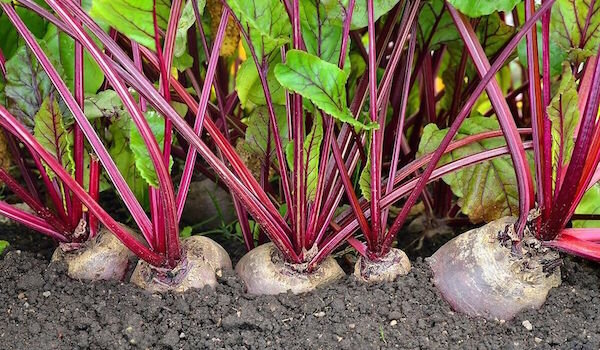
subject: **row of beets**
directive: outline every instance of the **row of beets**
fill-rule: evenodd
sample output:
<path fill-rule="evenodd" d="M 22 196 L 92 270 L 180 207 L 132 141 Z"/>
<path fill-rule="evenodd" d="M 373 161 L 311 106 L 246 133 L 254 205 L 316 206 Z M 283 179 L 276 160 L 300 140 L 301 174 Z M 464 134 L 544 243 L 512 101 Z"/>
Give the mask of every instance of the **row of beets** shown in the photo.
<path fill-rule="evenodd" d="M 469 19 L 449 4 L 441 3 L 441 11 L 462 39 L 464 63 L 470 57 L 478 78 L 471 80 L 468 99 L 457 102 L 444 134 L 430 152 L 408 161 L 411 143 L 404 136 L 410 126 L 421 125 L 406 116 L 412 87 L 419 75 L 433 77 L 431 69 L 442 61 L 417 39 L 421 1 L 397 1 L 384 10 L 380 1 L 349 0 L 347 7 L 338 4 L 343 15 L 315 24 L 305 12 L 325 10 L 319 2 L 313 10 L 301 1 L 211 1 L 212 34 L 205 35 L 197 1 L 172 0 L 164 28 L 159 28 L 157 2 L 148 8 L 150 28 L 140 34 L 106 12 L 107 1 L 95 0 L 90 15 L 75 1 L 47 0 L 45 7 L 32 0 L 21 0 L 18 5 L 28 9 L 73 40 L 74 71 L 71 89 L 56 64 L 22 20 L 14 4 L 1 2 L 0 8 L 22 38 L 40 73 L 48 76 L 51 92 L 36 112 L 36 123 L 45 116 L 61 118 L 66 110 L 75 120 L 71 128 L 52 121 L 45 131 L 66 134 L 67 142 L 53 150 L 14 113 L 14 109 L 0 105 L 0 122 L 24 185 L 0 168 L 0 178 L 34 213 L 0 202 L 0 213 L 60 241 L 60 247 L 52 259 L 67 262 L 69 276 L 79 279 L 122 279 L 134 257 L 139 259 L 130 281 L 150 291 L 179 291 L 216 285 L 219 273 L 233 267 L 225 249 L 203 235 L 180 239 L 179 224 L 194 171 L 198 169 L 218 179 L 231 193 L 239 225 L 248 251 L 235 268 L 250 294 L 302 293 L 340 278 L 345 274 L 330 254 L 347 242 L 359 253 L 354 275 L 365 283 L 391 281 L 410 272 L 410 261 L 402 251 L 393 247 L 394 240 L 428 183 L 498 157 L 510 155 L 516 176 L 519 218 L 505 217 L 455 238 L 430 258 L 436 285 L 454 308 L 472 315 L 508 319 L 524 308 L 541 306 L 550 288 L 560 283 L 560 258 L 555 248 L 596 260 L 600 258 L 597 231 L 565 229 L 585 191 L 598 180 L 596 170 L 600 157 L 600 124 L 597 120 L 600 97 L 600 67 L 592 54 L 580 72 L 581 119 L 570 159 L 560 153 L 562 170 L 553 173 L 552 128 L 548 116 L 550 89 L 549 76 L 539 72 L 536 22 L 546 28 L 554 0 L 546 1 L 534 12 L 533 1 L 526 1 L 522 27 L 501 47 L 491 65 Z M 102 138 L 110 120 L 97 122 L 86 109 L 84 58 L 94 62 L 103 76 L 103 91 L 111 91 L 130 119 L 141 150 L 139 173 L 148 183 L 149 217 Z M 264 158 L 255 166 L 231 133 L 240 123 L 231 117 L 243 112 L 238 94 L 225 94 L 229 71 L 222 68 L 222 55 L 231 54 L 241 34 L 256 83 L 265 104 L 256 108 L 265 123 L 247 126 L 246 141 L 253 127 L 255 140 L 264 135 Z M 519 128 L 495 76 L 525 36 L 531 128 Z M 185 69 L 185 78 L 173 74 L 174 52 L 184 18 L 189 23 L 182 31 L 200 35 L 201 51 L 207 61 L 202 83 L 192 67 Z M 451 141 L 485 90 L 500 128 L 488 130 Z M 139 231 L 134 231 L 116 221 L 97 201 L 103 172 L 127 208 Z M 367 67 L 350 80 L 348 56 L 352 35 L 364 35 L 369 45 L 361 51 Z M 503 135 L 506 142 L 438 165 L 445 154 Z M 435 114 L 436 97 L 432 86 L 423 83 L 423 109 Z M 542 31 L 541 61 L 545 73 L 550 59 L 548 31 Z M 309 34 L 329 31 L 336 20 L 338 40 L 326 42 Z M 181 175 L 172 178 L 172 155 L 180 155 Z M 533 149 L 536 181 L 534 187 L 526 152 Z M 403 200 L 401 208 L 388 228 L 391 206 Z M 359 171 L 362 197 L 358 197 L 352 175 Z M 113 28 L 107 33 L 96 19 L 100 17 Z M 389 106 L 394 112 L 393 122 L 386 122 Z M 185 106 L 187 112 L 182 117 L 175 103 Z M 46 197 L 40 195 L 38 180 L 44 184 Z M 0 64 L 5 75 L 7 63 L 0 54 Z M 346 94 L 352 91 L 352 98 L 347 108 Z M 276 81 L 282 93 L 271 91 Z M 143 19 L 133 27 L 144 28 Z M 368 99 L 368 113 L 361 113 Z M 59 134 L 53 144 L 61 145 Z"/>

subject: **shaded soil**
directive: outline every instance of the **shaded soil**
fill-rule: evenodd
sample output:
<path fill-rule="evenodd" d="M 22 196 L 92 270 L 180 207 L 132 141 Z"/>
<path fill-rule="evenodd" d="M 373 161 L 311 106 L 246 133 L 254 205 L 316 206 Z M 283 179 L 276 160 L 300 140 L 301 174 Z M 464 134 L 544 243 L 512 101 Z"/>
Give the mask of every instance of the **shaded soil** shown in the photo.
<path fill-rule="evenodd" d="M 563 285 L 551 291 L 548 301 L 540 310 L 524 312 L 511 321 L 495 322 L 470 318 L 454 313 L 440 297 L 431 283 L 429 270 L 421 258 L 414 260 L 411 274 L 394 283 L 370 286 L 359 284 L 351 277 L 310 294 L 254 297 L 244 294 L 239 280 L 231 274 L 225 274 L 216 290 L 208 288 L 181 294 L 151 295 L 129 284 L 116 282 L 84 283 L 67 278 L 62 266 L 48 265 L 48 254 L 34 245 L 25 244 L 31 235 L 19 228 L 11 230 L 5 227 L 0 233 L 0 239 L 16 240 L 11 251 L 0 260 L 0 349 L 276 349 L 358 349 L 415 348 L 520 349 L 535 348 L 596 349 L 600 347 L 600 271 L 596 265 L 568 258 L 563 267 Z"/>

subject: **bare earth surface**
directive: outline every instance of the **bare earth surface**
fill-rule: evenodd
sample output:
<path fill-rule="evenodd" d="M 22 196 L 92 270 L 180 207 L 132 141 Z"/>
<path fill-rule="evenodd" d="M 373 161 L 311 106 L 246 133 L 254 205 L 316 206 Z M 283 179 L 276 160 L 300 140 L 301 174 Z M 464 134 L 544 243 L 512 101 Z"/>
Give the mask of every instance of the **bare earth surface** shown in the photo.
<path fill-rule="evenodd" d="M 426 263 L 420 257 L 413 261 L 413 269 L 410 274 L 394 283 L 371 286 L 360 285 L 351 277 L 310 294 L 257 297 L 246 295 L 238 279 L 230 274 L 225 276 L 216 290 L 204 289 L 183 294 L 151 295 L 127 283 L 110 282 L 84 283 L 68 279 L 62 266 L 47 266 L 52 242 L 44 241 L 38 249 L 38 236 L 32 236 L 21 228 L 4 226 L 0 232 L 0 238 L 13 242 L 11 251 L 0 260 L 0 349 L 306 349 L 360 349 L 417 348 L 506 349 L 596 349 L 600 348 L 600 279 L 598 265 L 567 258 L 563 267 L 563 285 L 552 291 L 545 305 L 539 310 L 522 313 L 512 321 L 496 322 L 468 318 L 453 312 L 440 297 L 430 281 L 431 277 Z"/>

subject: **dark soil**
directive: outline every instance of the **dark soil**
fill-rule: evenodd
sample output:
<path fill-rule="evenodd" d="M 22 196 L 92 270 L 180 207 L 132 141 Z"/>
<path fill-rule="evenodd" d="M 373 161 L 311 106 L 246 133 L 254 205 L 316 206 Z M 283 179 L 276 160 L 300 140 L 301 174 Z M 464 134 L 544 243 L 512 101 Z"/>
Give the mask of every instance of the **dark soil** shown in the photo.
<path fill-rule="evenodd" d="M 567 258 L 563 267 L 563 286 L 552 290 L 547 302 L 540 310 L 524 312 L 512 321 L 498 322 L 470 318 L 454 313 L 440 297 L 430 281 L 431 277 L 425 262 L 420 258 L 413 262 L 414 268 L 410 274 L 394 283 L 370 286 L 357 283 L 351 277 L 310 294 L 254 297 L 244 294 L 239 280 L 231 274 L 225 274 L 216 290 L 208 288 L 181 294 L 151 295 L 129 284 L 116 282 L 86 283 L 69 279 L 61 266 L 48 265 L 48 253 L 32 253 L 33 245 L 20 244 L 18 239 L 12 250 L 0 260 L 0 349 L 295 349 L 465 348 L 522 349 L 533 348 L 596 349 L 600 348 L 600 278 L 598 266 Z M 3 228 L 0 232 L 0 239 L 14 240 L 16 231 Z M 20 239 L 28 240 L 29 233 L 21 231 Z"/>

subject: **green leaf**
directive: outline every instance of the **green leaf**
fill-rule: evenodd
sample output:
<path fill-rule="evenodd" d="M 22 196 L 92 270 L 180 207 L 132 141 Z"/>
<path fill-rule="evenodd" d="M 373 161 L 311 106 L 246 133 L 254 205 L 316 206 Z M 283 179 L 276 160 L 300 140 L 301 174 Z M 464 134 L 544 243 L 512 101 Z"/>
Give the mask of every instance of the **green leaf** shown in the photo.
<path fill-rule="evenodd" d="M 306 172 L 306 190 L 307 198 L 311 201 L 315 199 L 316 191 L 318 183 L 318 176 L 320 157 L 320 150 L 323 137 L 323 131 L 322 118 L 316 116 L 313 120 L 313 124 L 311 130 L 304 140 L 304 161 Z M 289 168 L 294 170 L 294 146 L 293 142 L 288 142 L 285 146 L 286 156 Z"/>
<path fill-rule="evenodd" d="M 34 117 L 40 109 L 44 100 L 54 88 L 50 80 L 41 66 L 26 46 L 21 46 L 10 60 L 6 61 L 6 82 L 5 93 L 8 100 L 7 107 L 12 114 L 30 128 L 34 127 Z M 60 73 L 62 73 L 62 69 L 59 64 L 54 64 Z"/>
<path fill-rule="evenodd" d="M 476 223 L 484 221 L 489 222 L 504 216 L 518 214 L 518 191 L 516 177 L 510 156 L 502 156 L 460 170 L 446 175 L 442 178 L 451 188 L 454 194 L 459 197 L 459 202 L 462 212 L 467 215 L 472 222 Z M 505 145 L 505 140 L 501 137 L 479 141 L 457 149 L 443 156 L 439 163 L 441 165 L 476 153 Z M 481 117 L 466 118 L 455 139 L 460 139 L 483 132 L 500 129 L 496 119 Z M 439 146 L 443 138 L 447 134 L 447 129 L 439 130 L 435 124 L 428 124 L 424 129 L 417 156 L 434 152 Z"/>
<path fill-rule="evenodd" d="M 1 255 L 8 249 L 10 245 L 8 241 L 2 240 L 0 240 L 0 255 Z"/>
<path fill-rule="evenodd" d="M 290 40 L 291 26 L 287 13 L 284 6 L 281 1 L 261 0 L 229 0 L 228 3 L 232 10 L 240 21 L 243 27 L 247 28 L 251 40 L 254 46 L 259 61 L 265 56 L 278 49 Z M 245 50 L 249 53 L 251 51 Z"/>
<path fill-rule="evenodd" d="M 323 131 L 322 118 L 316 116 L 313 120 L 313 124 L 310 132 L 305 140 L 304 148 L 306 169 L 306 191 L 308 200 L 314 201 L 318 182 L 318 177 L 321 145 L 323 138 Z"/>
<path fill-rule="evenodd" d="M 488 0 L 448 0 L 449 3 L 467 16 L 475 18 L 491 14 L 496 11 L 503 12 L 510 12 L 522 0 L 496 0 L 492 1 Z"/>
<path fill-rule="evenodd" d="M 195 21 L 195 15 L 192 0 L 188 0 L 185 4 L 180 17 L 177 28 L 175 42 L 174 53 L 174 57 L 180 58 L 187 53 L 187 35 L 188 29 L 194 25 Z M 200 15 L 202 15 L 206 4 L 206 0 L 198 0 L 198 8 Z"/>
<path fill-rule="evenodd" d="M 133 153 L 135 160 L 135 164 L 142 178 L 148 182 L 148 184 L 154 187 L 158 187 L 158 178 L 152 161 L 151 160 L 146 144 L 145 144 L 141 135 L 138 130 L 133 124 L 133 120 L 131 120 L 130 135 L 130 147 Z M 155 111 L 152 110 L 145 113 L 146 119 L 161 149 L 164 141 L 164 118 Z M 169 167 L 169 172 L 173 162 L 170 158 Z"/>
<path fill-rule="evenodd" d="M 443 44 L 457 41 L 461 38 L 452 19 L 445 7 L 445 2 L 442 0 L 433 0 L 424 3 L 418 18 L 418 40 L 422 48 L 426 45 L 433 50 L 437 49 Z"/>
<path fill-rule="evenodd" d="M 332 15 L 332 11 L 326 11 L 324 3 L 311 0 L 302 0 L 299 2 L 300 8 L 300 17 L 302 33 L 307 52 L 316 56 L 330 63 L 337 65 L 340 54 L 342 38 L 343 24 L 340 19 Z"/>
<path fill-rule="evenodd" d="M 552 77 L 559 76 L 562 72 L 562 63 L 567 57 L 567 52 L 560 47 L 555 40 L 551 39 L 549 43 L 550 51 L 550 72 Z M 519 61 L 526 70 L 528 66 L 527 59 L 527 49 L 526 40 L 521 40 L 518 45 L 518 53 Z M 537 24 L 538 49 L 539 55 L 539 64 L 541 68 L 543 59 L 542 52 L 543 41 L 541 40 L 542 36 L 542 28 L 540 23 Z"/>
<path fill-rule="evenodd" d="M 156 3 L 156 15 L 158 27 L 163 29 L 167 27 L 170 11 L 170 1 L 166 0 L 94 0 L 89 14 L 95 19 L 113 27 L 131 39 L 155 51 L 155 34 L 153 16 L 153 4 Z"/>
<path fill-rule="evenodd" d="M 128 114 L 122 114 L 112 121 L 109 127 L 109 136 L 110 146 L 108 150 L 117 167 L 130 188 L 131 188 L 136 197 L 145 208 L 149 207 L 148 188 L 148 183 L 143 179 L 138 170 L 135 163 L 135 157 L 129 145 L 130 143 L 129 138 L 131 131 L 132 124 Z"/>
<path fill-rule="evenodd" d="M 34 136 L 41 145 L 45 149 L 53 156 L 57 159 L 62 166 L 72 174 L 74 171 L 74 163 L 72 149 L 72 136 L 65 128 L 62 114 L 60 111 L 59 106 L 56 100 L 50 96 L 44 99 L 40 109 L 35 116 L 34 123 Z M 49 169 L 49 174 L 53 174 Z"/>
<path fill-rule="evenodd" d="M 595 214 L 600 214 L 600 184 L 594 184 L 584 195 L 578 206 L 576 207 L 575 214 L 586 214 L 590 215 Z M 600 227 L 600 221 L 596 220 L 573 220 L 573 228 L 595 228 Z"/>
<path fill-rule="evenodd" d="M 180 238 L 187 238 L 191 236 L 192 234 L 192 227 L 190 226 L 185 226 L 180 232 Z"/>
<path fill-rule="evenodd" d="M 588 0 L 557 0 L 552 9 L 551 20 L 551 35 L 552 41 L 556 42 L 561 48 L 567 52 L 571 61 L 575 64 L 582 63 L 586 58 L 595 54 L 600 43 L 600 2 L 595 1 L 592 9 Z"/>
<path fill-rule="evenodd" d="M 578 97 L 576 80 L 573 76 L 570 67 L 566 64 L 558 91 L 552 99 L 547 111 L 549 117 L 552 124 L 552 156 L 553 176 L 556 177 L 557 167 L 560 161 L 564 167 L 569 163 L 575 143 L 575 131 L 579 120 Z"/>
<path fill-rule="evenodd" d="M 1 13 L 0 16 L 0 39 L 0 48 L 7 60 L 13 56 L 17 50 L 20 42 L 22 43 L 20 36 L 14 26 L 10 21 L 5 13 Z M 21 19 L 34 36 L 40 38 L 44 36 L 48 23 L 42 17 L 27 9 L 21 6 L 16 6 L 15 10 Z M 40 0 L 36 0 L 35 2 L 45 8 L 48 8 L 44 1 Z M 9 3 L 12 2 L 8 0 L 5 2 Z"/>
<path fill-rule="evenodd" d="M 275 68 L 275 76 L 282 86 L 309 99 L 315 105 L 326 113 L 341 121 L 349 124 L 359 129 L 365 129 L 369 130 L 378 128 L 377 123 L 369 123 L 365 125 L 354 118 L 346 105 L 346 96 L 345 85 L 347 78 L 347 74 L 335 65 L 323 60 L 318 57 L 302 51 L 296 50 L 288 51 L 285 64 L 278 64 Z"/>
<path fill-rule="evenodd" d="M 44 39 L 47 49 L 46 54 L 61 64 L 64 72 L 61 76 L 71 91 L 74 92 L 75 60 L 74 46 L 75 47 L 74 39 L 62 32 L 59 33 L 55 25 L 50 25 Z M 95 94 L 104 82 L 104 76 L 103 72 L 96 62 L 88 52 L 84 50 L 83 62 L 84 64 L 83 70 L 84 74 L 84 93 Z M 99 41 L 96 41 L 96 44 L 102 47 Z"/>
<path fill-rule="evenodd" d="M 241 103 L 244 108 L 249 107 L 249 102 L 259 106 L 266 105 L 266 101 L 264 93 L 256 66 L 250 57 L 242 63 L 238 71 L 236 78 L 236 90 Z M 285 91 L 281 85 L 275 77 L 274 71 L 275 65 L 281 62 L 281 57 L 278 53 L 272 55 L 267 74 L 267 82 L 273 104 L 285 105 Z"/>
<path fill-rule="evenodd" d="M 370 143 L 371 141 L 369 137 L 367 160 L 360 175 L 359 180 L 359 186 L 361 190 L 362 195 L 367 201 L 371 201 L 371 147 Z"/>
<path fill-rule="evenodd" d="M 367 2 L 365 1 L 360 0 L 356 1 L 352 16 L 351 29 L 360 29 L 368 26 L 368 15 Z M 330 14 L 328 16 L 334 16 L 340 19 L 345 18 L 345 9 L 348 5 L 348 0 L 322 0 L 321 2 Z M 374 20 L 377 21 L 382 16 L 390 11 L 400 0 L 374 0 Z M 343 8 L 339 7 L 340 3 L 345 7 Z"/>

